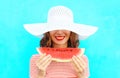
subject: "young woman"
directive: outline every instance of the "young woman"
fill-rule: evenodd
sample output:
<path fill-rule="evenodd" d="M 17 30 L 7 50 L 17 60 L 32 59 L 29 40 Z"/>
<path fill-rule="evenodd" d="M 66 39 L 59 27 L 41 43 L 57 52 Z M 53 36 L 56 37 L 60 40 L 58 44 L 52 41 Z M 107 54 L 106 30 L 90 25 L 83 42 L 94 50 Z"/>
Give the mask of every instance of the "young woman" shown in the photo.
<path fill-rule="evenodd" d="M 72 11 L 69 9 L 63 6 L 58 6 L 51 8 L 48 14 L 48 21 L 47 23 L 29 24 L 25 24 L 25 29 L 32 34 L 39 37 L 42 38 L 40 42 L 40 47 L 60 48 L 78 48 L 79 44 L 79 40 L 84 39 L 88 37 L 94 33 L 96 32 L 97 28 L 95 27 L 81 24 L 77 24 L 73 22 L 73 18 Z M 45 55 L 47 54 L 40 55 L 36 54 L 38 55 L 33 55 L 30 62 L 30 78 L 87 78 L 89 77 L 89 73 L 88 60 L 86 56 L 85 55 L 79 56 L 73 56 L 71 62 L 58 62 L 52 61 L 52 59 L 51 55 Z M 42 35 L 43 34 L 44 34 L 43 37 L 41 37 Z"/>

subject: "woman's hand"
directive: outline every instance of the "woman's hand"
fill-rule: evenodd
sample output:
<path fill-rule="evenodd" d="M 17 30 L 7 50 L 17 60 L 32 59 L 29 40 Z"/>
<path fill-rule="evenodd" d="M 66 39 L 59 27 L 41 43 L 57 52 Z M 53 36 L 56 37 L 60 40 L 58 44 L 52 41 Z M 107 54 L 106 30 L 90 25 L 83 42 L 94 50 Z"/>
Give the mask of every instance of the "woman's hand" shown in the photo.
<path fill-rule="evenodd" d="M 85 62 L 81 56 L 73 56 L 72 61 L 72 62 L 75 67 L 76 73 L 77 71 L 78 78 L 86 78 L 85 74 L 85 70 L 87 66 Z"/>
<path fill-rule="evenodd" d="M 52 57 L 49 55 L 44 54 L 40 56 L 39 60 L 37 60 L 36 64 L 39 69 L 39 73 L 38 78 L 44 78 L 46 73 L 46 70 L 48 66 L 51 62 L 52 61 Z"/>

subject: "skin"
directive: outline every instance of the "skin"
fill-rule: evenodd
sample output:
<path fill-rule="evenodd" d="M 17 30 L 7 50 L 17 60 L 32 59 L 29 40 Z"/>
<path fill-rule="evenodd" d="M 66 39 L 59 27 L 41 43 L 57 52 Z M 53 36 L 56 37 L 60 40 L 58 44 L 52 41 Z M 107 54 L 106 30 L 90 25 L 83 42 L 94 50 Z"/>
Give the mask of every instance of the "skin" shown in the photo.
<path fill-rule="evenodd" d="M 72 58 L 72 62 L 74 66 L 78 76 L 78 78 L 87 78 L 85 75 L 84 70 L 85 72 L 85 69 L 87 66 L 83 59 L 79 56 L 73 56 Z"/>
<path fill-rule="evenodd" d="M 52 57 L 49 55 L 44 54 L 42 55 L 41 55 L 39 59 L 36 63 L 36 64 L 39 69 L 39 73 L 38 78 L 44 78 L 45 77 L 46 69 L 51 62 L 52 61 Z"/>
<path fill-rule="evenodd" d="M 56 48 L 67 48 L 67 42 L 69 38 L 70 34 L 70 31 L 64 30 L 56 30 L 49 32 L 50 34 L 50 36 L 53 42 L 53 47 Z"/>
<path fill-rule="evenodd" d="M 70 31 L 66 30 L 56 30 L 48 32 L 50 33 L 50 36 L 53 42 L 53 47 L 56 48 L 67 48 L 67 42 L 70 36 Z M 38 67 L 40 72 L 38 78 L 44 78 L 45 76 L 46 69 L 48 66 L 52 61 L 52 57 L 49 55 L 44 54 L 42 55 L 41 55 L 39 59 L 36 63 L 36 64 Z M 72 59 L 72 61 L 71 61 L 74 66 L 75 69 L 77 73 L 78 77 L 78 78 L 88 78 L 86 77 L 85 77 L 84 72 L 84 71 L 87 66 L 84 61 L 80 56 L 73 56 Z"/>

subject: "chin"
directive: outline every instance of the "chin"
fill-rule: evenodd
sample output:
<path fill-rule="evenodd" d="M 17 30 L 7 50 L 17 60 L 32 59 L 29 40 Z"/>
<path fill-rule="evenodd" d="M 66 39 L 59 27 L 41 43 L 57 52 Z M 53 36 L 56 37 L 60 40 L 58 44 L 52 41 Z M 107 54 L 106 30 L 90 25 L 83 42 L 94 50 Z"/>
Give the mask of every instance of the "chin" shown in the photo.
<path fill-rule="evenodd" d="M 60 41 L 59 42 L 55 42 L 55 44 L 60 45 L 64 45 L 68 42 L 64 42 Z"/>

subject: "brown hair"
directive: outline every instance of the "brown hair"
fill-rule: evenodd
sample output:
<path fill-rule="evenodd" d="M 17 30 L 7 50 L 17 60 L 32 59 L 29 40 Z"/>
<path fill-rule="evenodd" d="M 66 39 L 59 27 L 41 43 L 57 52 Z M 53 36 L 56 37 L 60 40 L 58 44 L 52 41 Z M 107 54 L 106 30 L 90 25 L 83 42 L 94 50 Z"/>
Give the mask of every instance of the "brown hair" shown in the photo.
<path fill-rule="evenodd" d="M 70 37 L 68 41 L 68 47 L 75 48 L 77 48 L 79 46 L 79 42 L 78 35 L 76 33 L 72 32 L 70 33 Z M 51 38 L 50 37 L 49 32 L 48 32 L 44 34 L 44 36 L 40 41 L 40 47 L 53 47 Z"/>

